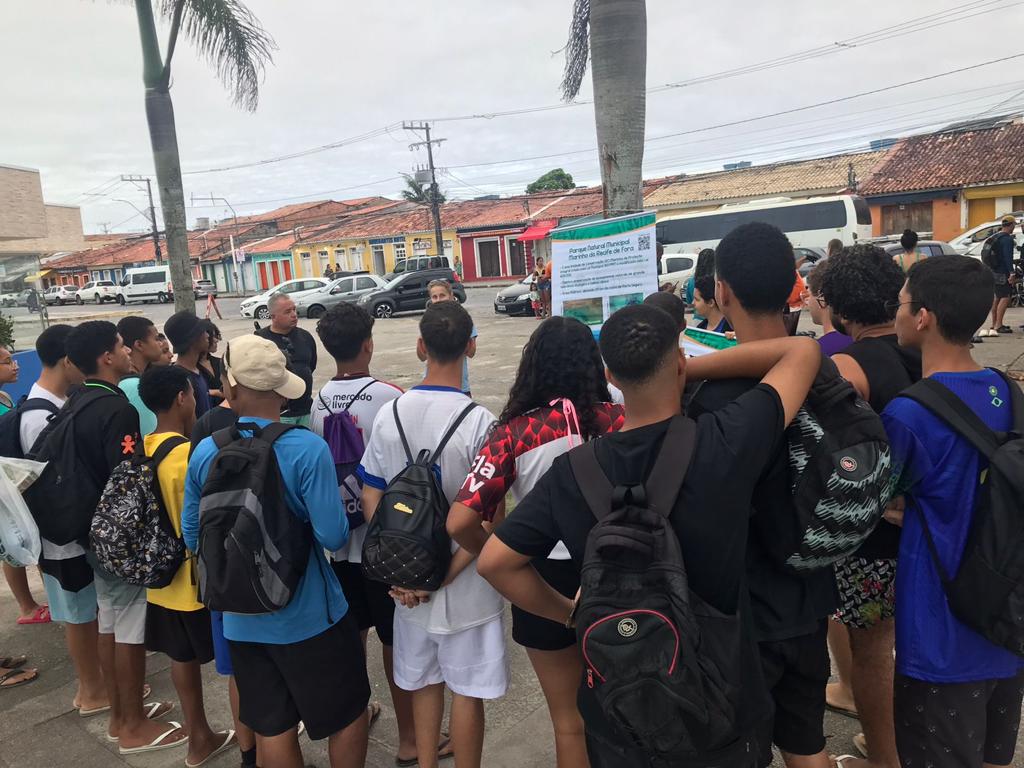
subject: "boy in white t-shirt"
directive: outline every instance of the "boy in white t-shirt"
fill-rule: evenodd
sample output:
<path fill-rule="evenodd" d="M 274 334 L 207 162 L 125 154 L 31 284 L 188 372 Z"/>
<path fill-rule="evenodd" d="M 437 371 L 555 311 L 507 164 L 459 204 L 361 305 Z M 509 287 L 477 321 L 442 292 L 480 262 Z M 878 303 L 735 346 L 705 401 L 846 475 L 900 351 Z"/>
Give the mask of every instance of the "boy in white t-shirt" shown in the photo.
<path fill-rule="evenodd" d="M 394 673 L 396 685 L 412 691 L 417 747 L 420 768 L 435 768 L 443 712 L 445 684 L 452 692 L 451 733 L 460 768 L 478 768 L 481 764 L 484 722 L 483 699 L 501 698 L 507 689 L 508 677 L 502 621 L 503 600 L 477 573 L 472 555 L 453 543 L 453 558 L 445 583 L 436 593 L 392 589 L 401 606 L 396 609 L 394 625 Z M 417 352 L 429 362 L 424 382 L 400 397 L 397 404 L 398 416 L 414 456 L 424 449 L 433 450 L 471 400 L 460 390 L 463 358 L 475 351 L 470 314 L 455 301 L 430 305 L 421 320 Z M 364 483 L 362 508 L 372 517 L 387 485 L 408 463 L 391 406 L 379 412 L 359 471 Z M 495 418 L 487 409 L 478 406 L 469 412 L 443 450 L 437 467 L 446 498 L 454 499 Z"/>
<path fill-rule="evenodd" d="M 336 374 L 313 398 L 310 429 L 323 437 L 325 421 L 331 415 L 347 410 L 362 436 L 364 445 L 368 443 L 378 411 L 403 393 L 396 385 L 375 379 L 368 371 L 374 350 L 372 335 L 374 317 L 355 304 L 341 303 L 331 308 L 318 322 L 316 332 L 337 366 Z M 394 684 L 392 654 L 395 605 L 387 585 L 364 578 L 361 566 L 361 553 L 366 531 L 358 476 L 339 478 L 339 489 L 349 520 L 350 538 L 341 549 L 330 553 L 330 560 L 360 630 L 365 648 L 369 628 L 373 626 L 382 645 L 383 664 L 390 688 L 399 731 L 398 764 L 416 760 L 411 695 Z M 371 722 L 379 712 L 379 705 L 372 703 Z"/>

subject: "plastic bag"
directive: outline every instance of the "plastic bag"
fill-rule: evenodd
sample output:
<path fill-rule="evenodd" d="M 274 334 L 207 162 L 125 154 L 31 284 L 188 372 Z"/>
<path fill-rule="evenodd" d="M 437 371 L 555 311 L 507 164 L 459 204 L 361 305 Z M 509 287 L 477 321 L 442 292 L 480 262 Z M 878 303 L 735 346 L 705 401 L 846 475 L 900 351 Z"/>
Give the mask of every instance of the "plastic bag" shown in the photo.
<path fill-rule="evenodd" d="M 20 567 L 37 564 L 41 553 L 41 542 L 38 528 L 21 494 L 27 488 L 40 476 L 46 464 L 27 460 L 0 457 L 0 560 L 13 566 Z"/>

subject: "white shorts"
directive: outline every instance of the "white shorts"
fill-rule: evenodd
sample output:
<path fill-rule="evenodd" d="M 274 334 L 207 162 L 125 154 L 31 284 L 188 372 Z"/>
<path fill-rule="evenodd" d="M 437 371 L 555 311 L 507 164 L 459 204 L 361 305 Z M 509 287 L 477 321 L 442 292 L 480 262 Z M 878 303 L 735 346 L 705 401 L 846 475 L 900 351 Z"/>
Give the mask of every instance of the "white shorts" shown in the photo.
<path fill-rule="evenodd" d="M 438 634 L 428 632 L 420 626 L 400 618 L 400 611 L 396 611 L 394 622 L 394 640 L 393 651 L 395 684 L 404 690 L 415 691 L 434 684 L 443 683 L 454 693 L 472 698 L 493 699 L 502 697 L 506 693 L 509 677 L 505 649 L 505 639 L 502 616 L 498 616 L 483 624 L 451 634 Z"/>
<path fill-rule="evenodd" d="M 116 643 L 131 645 L 143 645 L 145 640 L 146 600 L 146 588 L 129 584 L 107 573 L 97 566 L 89 553 L 94 566 L 96 599 L 97 603 L 98 633 L 103 634 L 114 634 Z"/>

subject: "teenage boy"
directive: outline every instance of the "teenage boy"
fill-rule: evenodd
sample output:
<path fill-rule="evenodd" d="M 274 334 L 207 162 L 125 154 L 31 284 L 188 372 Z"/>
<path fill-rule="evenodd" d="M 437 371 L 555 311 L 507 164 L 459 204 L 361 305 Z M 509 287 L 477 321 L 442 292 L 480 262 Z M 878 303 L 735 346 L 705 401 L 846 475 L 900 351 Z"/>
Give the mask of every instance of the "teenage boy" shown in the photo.
<path fill-rule="evenodd" d="M 738 653 L 742 685 L 736 726 L 742 736 L 734 746 L 734 759 L 714 762 L 715 767 L 756 765 L 755 731 L 768 709 L 746 594 L 745 558 L 751 498 L 758 480 L 773 458 L 773 447 L 802 404 L 820 364 L 820 352 L 812 339 L 788 338 L 747 344 L 715 355 L 715 376 L 763 375 L 761 382 L 724 408 L 698 418 L 695 453 L 670 516 L 685 562 L 690 589 L 715 609 L 730 616 L 738 614 L 742 645 Z M 688 362 L 678 346 L 678 326 L 664 311 L 641 304 L 617 311 L 603 326 L 599 345 L 611 379 L 624 393 L 626 414 L 622 431 L 602 437 L 595 443 L 598 460 L 613 486 L 643 484 L 656 458 L 669 425 L 679 413 Z M 573 602 L 546 584 L 533 568 L 531 559 L 545 556 L 559 540 L 564 542 L 577 569 L 582 566 L 588 534 L 595 521 L 573 475 L 568 456 L 564 454 L 489 538 L 477 568 L 505 596 L 522 609 L 564 624 L 569 620 Z M 592 768 L 627 768 L 651 765 L 650 758 L 604 716 L 591 691 L 582 680 L 578 700 L 587 731 L 588 751 Z M 704 375 L 712 375 L 711 365 L 705 365 Z"/>
<path fill-rule="evenodd" d="M 432 304 L 444 301 L 455 301 L 454 293 L 451 285 L 448 280 L 440 279 L 435 279 L 430 282 L 428 286 L 428 292 L 429 302 Z M 469 366 L 468 362 L 469 358 L 475 355 L 475 347 L 472 355 L 467 355 L 463 361 L 463 366 L 461 386 L 463 392 L 471 397 L 471 392 L 469 378 Z M 475 341 L 478 336 L 477 330 L 474 324 L 471 334 L 471 338 Z"/>
<path fill-rule="evenodd" d="M 52 619 L 65 625 L 65 639 L 78 683 L 73 705 L 85 717 L 109 711 L 109 701 L 99 663 L 96 592 L 92 568 L 86 560 L 85 549 L 76 541 L 59 547 L 43 538 L 40 567 Z M 83 374 L 67 359 L 66 344 L 73 327 L 57 323 L 41 333 L 36 342 L 36 350 L 42 365 L 41 377 L 33 384 L 28 397 L 48 400 L 58 408 L 63 407 L 70 391 L 83 383 Z M 44 410 L 26 411 L 21 418 L 19 435 L 23 454 L 27 455 L 49 421 L 50 413 Z"/>
<path fill-rule="evenodd" d="M 929 765 L 939 768 L 975 768 L 1011 765 L 1017 740 L 1024 683 L 1018 656 L 982 637 L 952 614 L 925 533 L 926 524 L 946 573 L 954 573 L 969 538 L 978 494 L 988 470 L 987 461 L 970 443 L 924 407 L 906 398 L 895 398 L 886 408 L 882 417 L 890 440 L 898 490 L 906 494 L 897 575 L 895 721 L 898 752 L 904 766 Z M 925 260 L 913 267 L 900 294 L 895 326 L 901 344 L 921 350 L 924 375 L 950 390 L 993 431 L 1010 431 L 1015 417 L 1005 379 L 973 360 L 970 339 L 990 308 L 993 292 L 991 272 L 977 260 L 960 255 Z"/>
<path fill-rule="evenodd" d="M 145 436 L 153 432 L 156 426 L 156 416 L 142 401 L 139 395 L 139 377 L 151 366 L 164 364 L 163 348 L 158 338 L 158 331 L 151 319 L 141 316 L 128 316 L 118 321 L 117 328 L 125 346 L 129 349 L 132 368 L 131 374 L 122 379 L 119 385 L 139 414 L 140 426 L 140 433 Z"/>
<path fill-rule="evenodd" d="M 294 301 L 286 294 L 280 293 L 272 296 L 268 303 L 271 321 L 271 326 L 255 331 L 256 335 L 274 342 L 284 353 L 288 362 L 288 369 L 302 379 L 306 386 L 301 395 L 289 401 L 280 418 L 283 423 L 296 424 L 309 427 L 312 402 L 311 398 L 313 375 L 317 366 L 317 348 L 313 335 L 298 326 L 298 317 Z"/>
<path fill-rule="evenodd" d="M 325 421 L 329 415 L 347 411 L 362 436 L 364 446 L 369 442 L 378 412 L 403 393 L 399 387 L 375 378 L 369 372 L 374 346 L 372 335 L 374 318 L 362 308 L 354 304 L 341 303 L 331 308 L 317 323 L 316 332 L 336 364 L 336 376 L 328 382 L 313 399 L 311 430 L 323 437 Z M 386 584 L 364 578 L 361 567 L 361 552 L 366 533 L 359 478 L 353 475 L 339 480 L 338 489 L 350 523 L 350 538 L 342 548 L 331 553 L 331 563 L 361 633 L 365 651 L 368 631 L 373 626 L 382 646 L 383 662 L 398 723 L 399 745 L 396 759 L 403 764 L 416 758 L 415 734 L 413 730 L 411 695 L 395 685 L 393 670 L 393 629 L 395 606 Z M 370 719 L 379 712 L 379 705 L 374 704 Z"/>
<path fill-rule="evenodd" d="M 209 611 L 198 601 L 196 572 L 193 558 L 186 558 L 168 586 L 158 589 L 148 589 L 145 634 L 146 650 L 165 653 L 171 660 L 171 676 L 183 710 L 184 728 L 189 738 L 185 764 L 189 768 L 203 764 L 219 753 L 234 745 L 235 731 L 213 732 L 208 723 L 204 706 L 201 665 L 214 659 Z M 180 438 L 180 444 L 170 450 L 157 467 L 157 477 L 165 511 L 176 534 L 181 536 L 181 516 L 190 449 L 186 436 L 195 422 L 195 404 L 188 371 L 178 366 L 157 366 L 149 369 L 142 376 L 137 389 L 146 407 L 156 414 L 157 424 L 153 433 L 143 437 L 146 456 L 154 456 L 166 440 Z"/>
<path fill-rule="evenodd" d="M 145 588 L 128 584 L 100 569 L 90 552 L 89 561 L 93 568 L 98 609 L 99 653 L 111 711 L 107 739 L 117 740 L 121 754 L 132 754 L 184 744 L 188 736 L 175 724 L 152 722 L 149 718 L 158 717 L 170 711 L 172 705 L 160 703 L 142 705 L 145 670 L 145 627 L 146 599 Z M 119 463 L 131 457 L 140 438 L 138 415 L 117 385 L 131 370 L 130 356 L 114 324 L 106 321 L 87 321 L 77 326 L 66 338 L 67 356 L 85 377 L 85 385 L 72 394 L 66 407 L 76 409 L 74 436 L 77 454 L 102 486 Z"/>
<path fill-rule="evenodd" d="M 869 757 L 865 760 L 849 760 L 846 767 L 895 768 L 899 765 L 893 724 L 892 699 L 896 560 L 899 547 L 899 528 L 883 520 L 856 552 L 835 566 L 839 598 L 837 617 L 848 629 L 852 656 L 851 681 L 855 707 L 864 731 L 853 740 Z M 840 372 L 879 415 L 891 400 L 921 377 L 920 351 L 899 346 L 894 321 L 905 276 L 900 268 L 884 250 L 868 244 L 847 247 L 829 259 L 821 287 L 822 296 L 831 309 L 834 327 L 854 340 L 832 358 Z"/>
<path fill-rule="evenodd" d="M 364 766 L 367 747 L 367 705 L 371 693 L 358 629 L 334 573 L 328 566 L 323 550 L 337 551 L 348 540 L 349 528 L 338 493 L 335 466 L 324 440 L 304 429 L 292 429 L 273 443 L 289 510 L 309 526 L 314 540 L 305 572 L 291 601 L 279 611 L 254 615 L 224 613 L 223 622 L 240 699 L 240 720 L 256 732 L 260 762 L 265 766 L 302 766 L 296 727 L 302 721 L 312 739 L 327 739 L 331 768 Z M 240 421 L 264 427 L 279 420 L 283 404 L 301 396 L 306 383 L 288 370 L 285 357 L 273 342 L 249 334 L 229 341 L 224 357 L 226 394 Z M 218 449 L 212 437 L 204 439 L 195 449 L 189 465 L 182 519 L 182 535 L 189 550 L 197 553 L 200 525 L 200 503 L 203 487 Z"/>
<path fill-rule="evenodd" d="M 1013 258 L 1016 242 L 1013 233 L 1017 223 L 1016 218 L 1010 214 L 1002 218 L 1000 230 L 993 245 L 995 266 L 993 270 L 995 281 L 994 297 L 991 309 L 992 324 L 989 329 L 981 331 L 979 335 L 993 337 L 1002 334 L 1011 334 L 1012 330 L 1004 321 L 1006 311 L 1009 306 L 1013 283 L 1016 279 L 1013 264 Z"/>
<path fill-rule="evenodd" d="M 201 417 L 212 408 L 207 381 L 199 369 L 199 362 L 209 350 L 210 338 L 208 331 L 208 323 L 200 319 L 192 312 L 184 310 L 172 315 L 164 324 L 164 332 L 173 346 L 176 357 L 175 364 L 185 369 L 189 373 L 196 403 L 196 419 Z"/>
<path fill-rule="evenodd" d="M 771 764 L 773 742 L 780 750 L 788 768 L 828 768 L 824 729 L 825 692 L 831 671 L 826 639 L 828 618 L 838 606 L 833 568 L 828 567 L 800 576 L 784 569 L 786 553 L 778 548 L 779 531 L 793 527 L 796 516 L 792 500 L 788 451 L 785 439 L 774 442 L 766 471 L 757 479 L 751 502 L 750 533 L 747 556 L 747 579 L 763 673 L 774 704 L 774 716 L 767 719 L 759 736 L 760 766 Z M 783 316 L 793 283 L 794 253 L 788 238 L 777 228 L 762 222 L 738 226 L 723 239 L 715 253 L 717 281 L 714 291 L 721 311 L 743 344 L 788 336 Z M 691 418 L 720 410 L 757 385 L 755 378 L 703 382 L 688 406 Z M 690 379 L 698 381 L 703 363 L 691 361 Z M 698 288 L 712 277 L 698 278 Z"/>
<path fill-rule="evenodd" d="M 403 606 L 396 608 L 394 626 L 394 680 L 399 687 L 412 693 L 417 752 L 420 768 L 437 768 L 445 685 L 452 691 L 451 726 L 452 745 L 460 767 L 477 768 L 481 765 L 484 730 L 483 700 L 503 697 L 508 681 L 500 595 L 472 568 L 473 555 L 452 543 L 453 561 L 443 586 L 434 593 L 391 590 Z M 460 390 L 464 357 L 475 352 L 471 316 L 455 301 L 443 301 L 429 306 L 421 319 L 417 353 L 428 365 L 424 381 L 397 399 L 397 415 L 414 456 L 421 450 L 434 450 L 453 423 L 472 401 Z M 360 470 L 364 484 L 363 509 L 368 519 L 375 512 L 387 485 L 408 463 L 392 406 L 378 412 Z M 495 418 L 487 409 L 478 406 L 469 412 L 443 450 L 437 468 L 446 499 L 454 500 Z"/>

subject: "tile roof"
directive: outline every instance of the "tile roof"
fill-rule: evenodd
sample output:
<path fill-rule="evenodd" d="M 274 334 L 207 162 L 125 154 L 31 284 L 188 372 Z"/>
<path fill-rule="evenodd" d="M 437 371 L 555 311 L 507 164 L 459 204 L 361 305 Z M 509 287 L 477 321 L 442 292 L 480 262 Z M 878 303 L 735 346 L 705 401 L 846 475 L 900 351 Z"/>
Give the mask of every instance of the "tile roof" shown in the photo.
<path fill-rule="evenodd" d="M 260 254 L 284 251 L 290 251 L 295 243 L 306 238 L 315 237 L 318 233 L 337 226 L 334 224 L 325 224 L 320 226 L 299 228 L 298 233 L 294 230 L 290 230 L 284 233 L 246 244 L 243 248 L 247 254 Z"/>
<path fill-rule="evenodd" d="M 916 190 L 957 188 L 966 186 L 1002 182 L 1014 182 L 1024 180 L 1024 124 L 1017 123 L 987 129 L 945 132 L 906 138 L 896 145 L 874 173 L 859 189 L 862 194 L 875 195 Z"/>
<path fill-rule="evenodd" d="M 888 150 L 883 150 L 748 167 L 741 169 L 685 176 L 676 181 L 665 181 L 650 192 L 645 193 L 645 206 L 652 207 L 723 202 L 729 200 L 792 192 L 842 190 L 848 187 L 849 164 L 853 164 L 857 179 L 864 180 L 869 178 L 873 170 L 886 156 Z"/>

